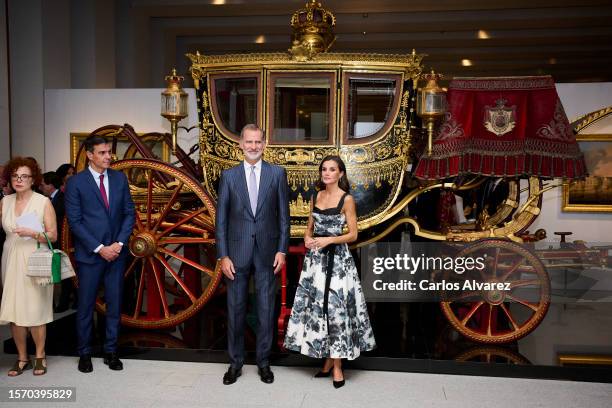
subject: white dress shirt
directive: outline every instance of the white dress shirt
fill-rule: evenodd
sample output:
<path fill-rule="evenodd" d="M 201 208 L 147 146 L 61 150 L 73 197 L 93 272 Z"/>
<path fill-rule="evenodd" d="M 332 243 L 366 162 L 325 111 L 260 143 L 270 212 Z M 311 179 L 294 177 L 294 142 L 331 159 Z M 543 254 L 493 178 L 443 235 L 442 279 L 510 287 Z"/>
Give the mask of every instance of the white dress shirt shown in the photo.
<path fill-rule="evenodd" d="M 110 204 L 110 191 L 108 177 L 108 173 L 106 169 L 103 173 L 99 173 L 94 170 L 90 165 L 88 168 L 94 178 L 94 179 L 99 190 L 100 182 L 100 174 L 104 175 L 104 179 L 103 183 L 105 188 L 108 201 Z"/>
<path fill-rule="evenodd" d="M 247 183 L 247 188 L 249 188 L 249 180 L 252 166 L 255 166 L 255 170 L 257 189 L 257 193 L 259 190 L 261 175 L 262 161 L 260 158 L 260 160 L 253 165 L 252 165 L 245 161 L 243 163 L 244 165 L 245 175 Z"/>
<path fill-rule="evenodd" d="M 109 186 L 108 173 L 106 169 L 103 173 L 99 173 L 94 170 L 90 165 L 88 168 L 94 178 L 94 179 L 99 190 L 100 182 L 100 175 L 104 175 L 104 179 L 103 182 L 106 192 L 107 199 L 110 204 L 110 190 Z M 101 244 L 93 250 L 94 253 L 98 253 L 105 246 Z M 121 242 L 117 242 L 122 246 L 125 245 Z"/>

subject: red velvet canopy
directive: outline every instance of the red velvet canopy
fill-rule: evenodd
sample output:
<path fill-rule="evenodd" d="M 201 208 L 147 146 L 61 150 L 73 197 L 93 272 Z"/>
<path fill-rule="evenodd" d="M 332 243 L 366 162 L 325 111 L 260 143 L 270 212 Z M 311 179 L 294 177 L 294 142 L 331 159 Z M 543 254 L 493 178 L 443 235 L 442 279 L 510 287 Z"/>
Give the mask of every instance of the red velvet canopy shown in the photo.
<path fill-rule="evenodd" d="M 586 172 L 584 159 L 555 88 L 552 76 L 536 77 L 474 78 L 457 78 L 451 81 L 447 94 L 448 108 L 445 118 L 434 138 L 432 156 L 422 155 L 414 172 L 417 177 L 425 179 L 441 179 L 465 173 L 503 177 L 526 176 L 537 176 L 546 178 L 561 177 L 571 179 L 584 177 Z"/>

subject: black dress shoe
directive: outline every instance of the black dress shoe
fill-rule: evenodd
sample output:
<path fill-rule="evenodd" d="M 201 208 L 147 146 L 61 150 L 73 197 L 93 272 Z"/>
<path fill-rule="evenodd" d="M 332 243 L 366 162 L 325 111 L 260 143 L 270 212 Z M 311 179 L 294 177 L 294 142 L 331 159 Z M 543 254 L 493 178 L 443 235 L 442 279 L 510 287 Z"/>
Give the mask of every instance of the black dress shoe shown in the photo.
<path fill-rule="evenodd" d="M 235 383 L 237 380 L 237 378 L 241 376 L 241 369 L 234 369 L 233 367 L 229 367 L 229 368 L 223 377 L 223 384 L 228 385 Z"/>
<path fill-rule="evenodd" d="M 118 356 L 116 352 L 112 352 L 110 353 L 106 353 L 104 357 L 104 364 L 108 365 L 111 370 L 115 370 L 116 371 L 121 370 L 123 369 L 123 365 Z"/>
<path fill-rule="evenodd" d="M 274 375 L 269 366 L 264 366 L 266 367 L 259 367 L 258 371 L 261 381 L 267 384 L 270 384 L 274 382 Z"/>
<path fill-rule="evenodd" d="M 84 373 L 88 373 L 93 371 L 93 367 L 91 359 L 91 356 L 87 355 L 84 355 L 79 357 L 78 369 L 79 371 Z"/>

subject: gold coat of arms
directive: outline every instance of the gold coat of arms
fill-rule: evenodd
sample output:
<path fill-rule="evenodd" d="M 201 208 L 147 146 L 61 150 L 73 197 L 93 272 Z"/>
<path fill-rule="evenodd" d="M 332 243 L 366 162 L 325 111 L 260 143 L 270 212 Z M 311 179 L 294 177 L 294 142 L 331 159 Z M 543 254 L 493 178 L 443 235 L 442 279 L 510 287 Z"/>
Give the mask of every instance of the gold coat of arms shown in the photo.
<path fill-rule="evenodd" d="M 495 107 L 485 106 L 485 110 L 484 125 L 487 130 L 499 136 L 501 136 L 513 130 L 516 124 L 516 105 L 510 106 L 511 107 L 505 106 L 507 101 L 503 99 L 498 99 Z"/>

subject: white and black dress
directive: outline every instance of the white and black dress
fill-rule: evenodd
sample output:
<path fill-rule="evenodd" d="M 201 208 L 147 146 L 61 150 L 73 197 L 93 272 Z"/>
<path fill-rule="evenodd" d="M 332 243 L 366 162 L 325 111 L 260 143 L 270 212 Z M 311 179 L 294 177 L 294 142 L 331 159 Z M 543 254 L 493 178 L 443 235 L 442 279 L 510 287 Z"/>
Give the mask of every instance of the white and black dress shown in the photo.
<path fill-rule="evenodd" d="M 316 358 L 345 358 L 351 360 L 357 358 L 361 352 L 375 348 L 375 341 L 368 314 L 365 300 L 353 258 L 346 243 L 341 244 L 331 244 L 322 249 L 307 251 L 287 330 L 284 344 L 287 349 L 297 351 L 305 355 Z M 342 235 L 346 220 L 341 211 L 346 195 L 345 193 L 336 207 L 323 210 L 314 207 L 312 215 L 314 222 L 313 237 L 332 236 Z"/>

